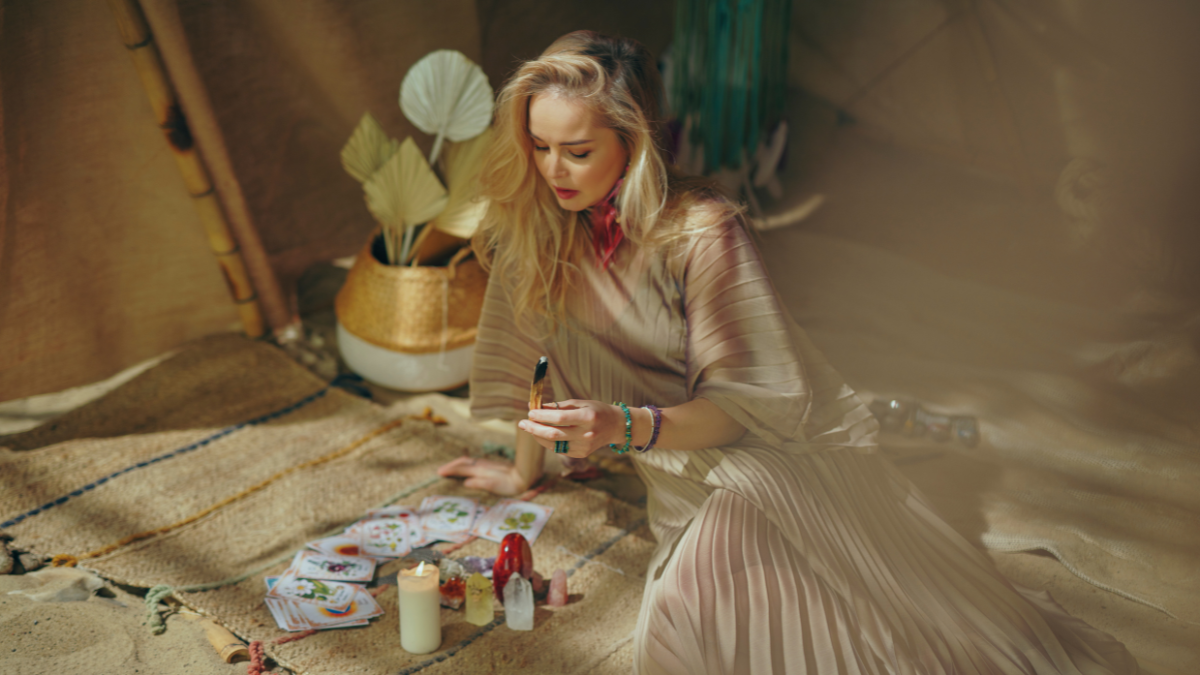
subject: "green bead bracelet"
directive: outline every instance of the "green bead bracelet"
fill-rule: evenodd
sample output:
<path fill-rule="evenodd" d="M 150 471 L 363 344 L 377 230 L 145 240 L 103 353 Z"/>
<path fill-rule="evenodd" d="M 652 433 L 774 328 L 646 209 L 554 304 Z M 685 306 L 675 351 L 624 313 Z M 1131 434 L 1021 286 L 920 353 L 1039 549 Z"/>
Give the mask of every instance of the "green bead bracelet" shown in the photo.
<path fill-rule="evenodd" d="M 618 454 L 623 454 L 629 451 L 631 447 L 632 431 L 632 416 L 627 406 L 622 402 L 617 401 L 612 404 L 619 406 L 624 414 L 625 418 L 625 441 L 624 446 L 619 447 L 615 444 L 610 443 L 609 447 Z"/>

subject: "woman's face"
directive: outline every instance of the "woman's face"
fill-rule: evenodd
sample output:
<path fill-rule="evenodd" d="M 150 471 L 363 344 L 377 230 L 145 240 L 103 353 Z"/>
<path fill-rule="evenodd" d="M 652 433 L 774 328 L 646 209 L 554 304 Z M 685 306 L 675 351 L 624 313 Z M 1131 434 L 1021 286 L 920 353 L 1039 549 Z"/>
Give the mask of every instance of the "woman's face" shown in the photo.
<path fill-rule="evenodd" d="M 628 162 L 628 155 L 614 130 L 595 124 L 594 115 L 583 105 L 573 100 L 551 95 L 537 95 L 532 98 L 529 108 L 529 131 L 533 145 L 533 157 L 541 175 L 555 192 L 560 207 L 573 211 L 583 211 L 602 200 L 621 176 Z"/>

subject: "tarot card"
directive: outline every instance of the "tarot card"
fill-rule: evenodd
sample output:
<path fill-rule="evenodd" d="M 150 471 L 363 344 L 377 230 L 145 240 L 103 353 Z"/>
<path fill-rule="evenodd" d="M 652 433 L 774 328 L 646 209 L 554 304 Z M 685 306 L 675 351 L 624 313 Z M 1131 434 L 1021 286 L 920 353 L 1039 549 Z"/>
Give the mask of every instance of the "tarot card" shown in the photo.
<path fill-rule="evenodd" d="M 391 506 L 378 509 L 374 509 L 367 511 L 366 516 L 363 520 L 373 520 L 395 518 L 400 519 L 419 520 L 419 514 L 416 510 L 403 506 Z"/>
<path fill-rule="evenodd" d="M 470 530 L 467 530 L 456 533 L 446 533 L 439 536 L 441 540 L 453 543 L 464 543 L 472 537 L 476 536 L 475 531 L 481 521 L 485 519 L 488 509 L 486 506 L 476 503 L 473 524 Z"/>
<path fill-rule="evenodd" d="M 365 590 L 360 588 L 349 606 L 344 609 L 325 608 L 314 605 L 300 605 L 299 609 L 304 619 L 315 628 L 344 627 L 348 625 L 366 625 L 369 619 L 384 614 L 383 610 L 372 596 Z"/>
<path fill-rule="evenodd" d="M 368 625 L 369 621 L 365 619 L 347 621 L 336 625 L 316 625 L 307 619 L 302 609 L 311 605 L 284 600 L 277 598 L 268 597 L 263 600 L 281 629 L 291 632 L 310 630 L 321 628 Z M 265 581 L 269 591 L 280 577 L 266 577 Z M 370 597 L 367 592 L 359 590 Z"/>
<path fill-rule="evenodd" d="M 271 613 L 277 624 L 282 630 L 293 632 L 310 629 L 311 626 L 297 624 L 292 614 L 283 606 L 297 604 L 275 598 L 264 598 L 264 602 Z"/>
<path fill-rule="evenodd" d="M 476 536 L 499 543 L 508 533 L 519 532 L 533 545 L 553 512 L 553 508 L 520 500 L 506 499 L 495 504 L 488 513 L 486 530 Z"/>
<path fill-rule="evenodd" d="M 361 544 L 360 537 L 356 536 L 335 536 L 308 542 L 306 546 L 325 555 L 334 556 L 361 556 Z"/>
<path fill-rule="evenodd" d="M 313 628 L 300 614 L 296 607 L 298 603 L 271 597 L 265 597 L 264 602 L 272 614 L 280 628 L 291 632 L 308 630 Z M 264 580 L 267 586 L 268 593 L 277 582 L 280 577 L 266 577 Z"/>
<path fill-rule="evenodd" d="M 478 514 L 471 530 L 471 535 L 481 538 L 490 538 L 487 534 L 492 526 L 494 517 L 500 512 L 500 509 L 492 508 L 487 508 L 482 513 Z"/>
<path fill-rule="evenodd" d="M 343 535 L 352 538 L 361 538 L 364 525 L 370 521 L 393 519 L 400 521 L 407 522 L 409 532 L 408 545 L 410 549 L 424 545 L 425 539 L 420 527 L 420 514 L 411 508 L 402 506 L 392 506 L 368 511 L 366 517 L 346 528 Z"/>
<path fill-rule="evenodd" d="M 290 631 L 294 630 L 287 620 L 281 609 L 277 604 L 283 601 L 273 598 L 264 598 L 264 603 L 270 612 L 272 616 L 281 630 Z"/>
<path fill-rule="evenodd" d="M 470 533 L 476 514 L 477 503 L 473 500 L 465 497 L 433 496 L 424 499 L 421 506 L 421 527 L 428 540 L 440 540 L 454 541 L 456 537 Z"/>
<path fill-rule="evenodd" d="M 364 555 L 380 557 L 399 557 L 407 554 L 411 549 L 409 534 L 409 524 L 403 520 L 397 519 L 364 520 L 360 525 L 359 534 L 362 544 L 362 551 Z"/>
<path fill-rule="evenodd" d="M 357 583 L 367 583 L 373 578 L 376 564 L 373 559 L 354 556 L 329 556 L 310 551 L 299 551 L 293 560 L 291 568 L 299 578 L 318 579 Z"/>
<path fill-rule="evenodd" d="M 307 579 L 296 576 L 294 570 L 288 569 L 269 589 L 267 596 L 285 600 L 312 604 L 339 609 L 345 609 L 353 599 L 359 587 L 348 583 L 316 579 Z"/>

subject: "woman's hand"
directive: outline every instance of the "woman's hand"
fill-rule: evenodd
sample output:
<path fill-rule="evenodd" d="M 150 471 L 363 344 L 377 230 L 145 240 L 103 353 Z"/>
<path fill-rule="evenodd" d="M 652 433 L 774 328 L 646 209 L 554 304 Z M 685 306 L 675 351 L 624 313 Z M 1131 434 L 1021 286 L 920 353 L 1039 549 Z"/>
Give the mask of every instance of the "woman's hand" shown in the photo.
<path fill-rule="evenodd" d="M 513 463 L 480 458 L 460 457 L 438 468 L 438 475 L 445 477 L 465 477 L 464 487 L 483 490 L 502 496 L 516 496 L 526 491 L 528 486 Z"/>
<path fill-rule="evenodd" d="M 556 441 L 569 441 L 569 457 L 584 458 L 611 442 L 622 446 L 625 441 L 625 416 L 619 407 L 595 401 L 583 400 L 569 400 L 550 404 L 542 409 L 529 411 L 529 419 L 519 422 L 518 427 L 532 435 L 540 446 L 553 450 Z"/>

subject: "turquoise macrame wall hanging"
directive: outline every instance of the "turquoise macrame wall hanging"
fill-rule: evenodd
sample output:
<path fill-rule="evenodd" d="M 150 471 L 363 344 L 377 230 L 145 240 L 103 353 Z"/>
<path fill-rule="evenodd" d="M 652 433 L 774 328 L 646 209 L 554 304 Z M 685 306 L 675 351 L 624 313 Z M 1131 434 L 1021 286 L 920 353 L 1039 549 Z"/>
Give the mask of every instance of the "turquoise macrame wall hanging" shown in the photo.
<path fill-rule="evenodd" d="M 788 42 L 791 0 L 677 0 L 674 39 L 665 75 L 669 108 L 673 116 L 683 127 L 687 144 L 703 153 L 701 171 L 707 174 L 723 169 L 739 169 L 753 157 L 760 142 L 783 118 L 787 82 Z"/>

